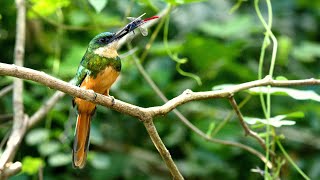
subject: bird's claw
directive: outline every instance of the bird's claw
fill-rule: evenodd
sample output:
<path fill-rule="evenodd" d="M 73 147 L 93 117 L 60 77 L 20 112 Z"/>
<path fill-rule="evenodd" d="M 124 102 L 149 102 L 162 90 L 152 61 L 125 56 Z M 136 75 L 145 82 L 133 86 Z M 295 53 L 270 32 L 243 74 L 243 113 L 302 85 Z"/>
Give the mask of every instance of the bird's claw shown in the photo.
<path fill-rule="evenodd" d="M 97 92 L 96 94 L 93 90 L 89 89 L 88 91 L 92 92 L 94 95 L 94 96 L 93 100 L 96 100 L 97 96 Z"/>
<path fill-rule="evenodd" d="M 115 98 L 114 97 L 109 95 L 110 99 L 111 97 L 112 107 L 115 103 Z"/>

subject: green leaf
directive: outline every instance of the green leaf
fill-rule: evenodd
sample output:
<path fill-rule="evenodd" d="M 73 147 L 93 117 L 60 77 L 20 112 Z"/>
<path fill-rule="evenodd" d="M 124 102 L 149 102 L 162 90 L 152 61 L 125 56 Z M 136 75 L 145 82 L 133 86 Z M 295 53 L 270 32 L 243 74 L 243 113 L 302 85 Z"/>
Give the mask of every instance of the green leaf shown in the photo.
<path fill-rule="evenodd" d="M 205 1 L 207 0 L 166 0 L 167 3 L 174 5 L 179 5 L 189 3 L 195 3 Z"/>
<path fill-rule="evenodd" d="M 305 41 L 307 42 L 304 42 L 300 45 L 294 48 L 293 51 L 293 56 L 298 60 L 304 62 L 313 62 L 318 58 L 320 57 L 320 45 L 319 43 L 311 42 Z"/>
<path fill-rule="evenodd" d="M 255 88 L 251 88 L 247 91 L 252 94 L 257 94 L 261 93 L 266 94 L 269 92 L 270 94 L 279 95 L 287 95 L 297 100 L 312 100 L 320 102 L 320 97 L 318 94 L 311 90 L 298 90 L 289 88 L 271 87 L 268 91 L 268 87 L 253 87 Z"/>
<path fill-rule="evenodd" d="M 95 169 L 105 169 L 111 166 L 111 163 L 110 156 L 106 154 L 102 153 L 91 153 L 93 157 L 90 161 L 90 162 Z"/>
<path fill-rule="evenodd" d="M 212 133 L 215 127 L 215 123 L 213 122 L 211 123 L 210 124 L 208 130 L 206 133 L 207 136 L 211 136 Z"/>
<path fill-rule="evenodd" d="M 274 79 L 279 80 L 288 80 L 286 77 L 282 76 L 278 76 Z"/>
<path fill-rule="evenodd" d="M 223 89 L 231 87 L 235 85 L 236 84 L 220 84 L 222 85 L 217 85 L 213 87 L 212 86 L 212 90 L 223 90 Z"/>
<path fill-rule="evenodd" d="M 90 134 L 90 141 L 93 145 L 94 144 L 100 145 L 104 143 L 104 139 L 101 131 L 94 123 L 91 127 Z"/>
<path fill-rule="evenodd" d="M 287 36 L 280 36 L 278 39 L 279 48 L 277 58 L 277 62 L 281 65 L 287 65 L 289 58 L 290 53 L 292 50 L 293 43 L 291 38 Z"/>
<path fill-rule="evenodd" d="M 71 49 L 66 54 L 61 62 L 59 70 L 59 77 L 66 78 L 74 77 L 76 73 L 78 66 L 84 53 L 85 53 L 86 47 L 78 44 L 74 45 L 73 45 Z"/>
<path fill-rule="evenodd" d="M 45 142 L 40 144 L 38 148 L 41 155 L 46 156 L 50 155 L 51 154 L 55 153 L 60 149 L 61 145 L 59 142 L 55 141 L 51 141 L 49 142 Z"/>
<path fill-rule="evenodd" d="M 295 118 L 303 118 L 304 117 L 304 113 L 300 111 L 296 111 L 298 112 L 294 112 L 292 113 L 286 114 L 286 117 Z"/>
<path fill-rule="evenodd" d="M 256 29 L 256 25 L 252 19 L 252 16 L 241 16 L 237 17 L 237 16 L 233 18 L 232 17 L 229 21 L 221 22 L 223 23 L 212 22 L 208 22 L 202 23 L 199 27 L 200 31 L 212 36 L 219 37 L 225 39 L 236 39 L 247 38 Z"/>
<path fill-rule="evenodd" d="M 253 117 L 244 117 L 244 120 L 249 124 L 254 125 L 252 124 L 257 124 L 259 122 L 264 124 L 268 124 L 273 126 L 276 127 L 280 127 L 284 125 L 295 125 L 296 122 L 291 120 L 285 120 L 284 118 L 288 117 L 285 115 L 279 115 L 274 117 L 273 117 L 269 119 L 269 123 L 266 119 L 262 119 Z"/>
<path fill-rule="evenodd" d="M 58 154 L 51 155 L 48 160 L 49 164 L 54 167 L 63 166 L 68 164 L 71 163 L 71 154 L 57 153 Z"/>
<path fill-rule="evenodd" d="M 54 13 L 60 8 L 66 7 L 70 5 L 70 0 L 30 0 L 30 1 L 32 4 L 31 9 L 33 10 L 31 11 L 28 11 L 28 15 L 31 19 L 32 18 L 39 16 L 37 15 L 38 14 L 42 16 L 48 16 Z M 34 10 L 37 14 L 34 13 Z"/>
<path fill-rule="evenodd" d="M 47 129 L 43 129 L 37 128 L 39 129 L 34 129 L 29 132 L 26 137 L 26 143 L 29 145 L 34 145 L 42 143 L 47 140 L 48 140 L 49 136 L 49 130 Z"/>
<path fill-rule="evenodd" d="M 23 158 L 22 163 L 22 172 L 27 173 L 25 174 L 32 175 L 37 174 L 38 171 L 40 167 L 44 165 L 44 163 L 42 159 L 40 158 L 36 158 L 29 156 L 27 156 Z"/>
<path fill-rule="evenodd" d="M 108 2 L 108 0 L 88 0 L 88 1 L 93 7 L 96 11 L 98 13 L 100 13 L 107 4 Z"/>

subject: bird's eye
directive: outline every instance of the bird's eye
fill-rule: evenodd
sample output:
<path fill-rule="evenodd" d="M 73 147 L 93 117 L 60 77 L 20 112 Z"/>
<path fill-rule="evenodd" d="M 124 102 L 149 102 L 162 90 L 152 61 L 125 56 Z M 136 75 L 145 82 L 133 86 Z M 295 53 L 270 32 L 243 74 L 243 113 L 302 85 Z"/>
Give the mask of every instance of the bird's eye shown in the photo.
<path fill-rule="evenodd" d="M 100 38 L 98 41 L 101 43 L 106 43 L 107 42 L 107 38 Z"/>

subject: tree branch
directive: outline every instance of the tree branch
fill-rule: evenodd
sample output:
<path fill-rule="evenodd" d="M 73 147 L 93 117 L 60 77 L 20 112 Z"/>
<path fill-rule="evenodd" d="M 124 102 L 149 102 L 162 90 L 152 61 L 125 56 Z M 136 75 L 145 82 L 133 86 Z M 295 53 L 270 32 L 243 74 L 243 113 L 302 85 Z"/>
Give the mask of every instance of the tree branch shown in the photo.
<path fill-rule="evenodd" d="M 66 94 L 60 91 L 56 91 L 51 97 L 29 118 L 28 125 L 28 129 L 32 127 L 40 121 L 53 107 L 57 102 L 59 100 Z"/>
<path fill-rule="evenodd" d="M 8 162 L 12 162 L 13 159 L 21 141 L 26 131 L 26 123 L 27 117 L 26 119 L 24 115 L 23 98 L 23 83 L 22 79 L 14 79 L 13 86 L 13 109 L 14 113 L 13 122 L 13 127 L 12 132 L 8 140 L 6 148 L 0 158 L 0 179 L 6 179 L 6 174 L 10 174 L 13 172 L 17 172 L 21 167 L 21 162 L 19 167 L 14 167 L 18 164 L 13 162 L 12 166 L 7 165 Z M 26 16 L 26 9 L 24 0 L 16 0 L 17 13 L 16 26 L 16 37 L 14 53 L 14 63 L 19 66 L 23 66 L 25 46 Z M 7 168 L 11 172 L 5 172 Z"/>
<path fill-rule="evenodd" d="M 9 85 L 7 86 L 2 89 L 1 89 L 0 93 L 0 97 L 4 96 L 5 95 L 10 92 L 13 88 L 13 85 Z"/>
<path fill-rule="evenodd" d="M 145 118 L 144 123 L 144 125 L 153 143 L 160 154 L 162 158 L 166 164 L 170 171 L 172 176 L 173 176 L 173 179 L 177 180 L 181 180 L 185 179 L 183 177 L 176 166 L 169 152 L 166 148 L 159 135 L 153 123 L 153 119 L 151 117 L 149 118 Z"/>
<path fill-rule="evenodd" d="M 144 116 L 149 115 L 153 117 L 166 114 L 171 111 L 175 108 L 181 105 L 191 101 L 220 98 L 227 98 L 234 94 L 234 93 L 254 87 L 271 85 L 272 86 L 295 86 L 316 85 L 320 85 L 320 80 L 314 78 L 302 80 L 274 80 L 267 76 L 263 79 L 244 83 L 232 86 L 221 90 L 197 92 L 193 92 L 190 90 L 185 91 L 180 95 L 170 100 L 166 103 L 161 106 L 156 106 L 147 108 L 141 107 L 134 105 L 115 99 L 113 104 L 113 99 L 107 96 L 92 92 L 73 85 L 66 82 L 53 77 L 42 72 L 19 66 L 0 63 L 0 75 L 4 75 L 11 76 L 40 83 L 50 88 L 58 90 L 68 94 L 75 97 L 81 98 L 88 101 L 105 106 L 117 111 L 140 119 L 144 119 Z"/>
<path fill-rule="evenodd" d="M 271 170 L 272 166 L 271 162 L 267 161 L 263 154 L 250 147 L 243 144 L 237 142 L 233 142 L 225 140 L 216 139 L 209 136 L 208 136 L 190 122 L 179 110 L 173 108 L 173 112 L 182 122 L 184 124 L 191 129 L 191 130 L 204 139 L 210 142 L 215 143 L 231 146 L 237 147 L 247 151 L 251 153 L 259 158 L 265 163 L 266 163 Z M 161 99 L 164 103 L 168 102 L 169 101 L 152 79 L 150 77 L 145 70 L 141 64 L 138 58 L 133 53 L 133 59 L 140 73 L 150 86 Z M 131 45 L 129 45 L 128 48 L 131 49 Z"/>
<path fill-rule="evenodd" d="M 230 96 L 229 99 L 229 101 L 231 105 L 236 113 L 239 119 L 241 125 L 244 129 L 245 133 L 245 135 L 247 135 L 251 136 L 257 140 L 264 149 L 266 149 L 266 146 L 264 141 L 261 137 L 260 138 L 256 132 L 252 131 L 244 121 L 243 116 L 238 106 L 236 100 L 235 102 L 234 96 Z"/>
<path fill-rule="evenodd" d="M 166 103 L 161 106 L 157 106 L 153 107 L 145 108 L 134 105 L 118 100 L 113 100 L 112 98 L 83 89 L 63 81 L 41 72 L 27 68 L 21 67 L 15 65 L 11 65 L 3 63 L 0 63 L 0 75 L 4 75 L 11 76 L 23 79 L 30 80 L 40 83 L 46 86 L 63 92 L 75 97 L 81 98 L 91 102 L 105 106 L 115 110 L 121 113 L 129 115 L 137 118 L 143 120 L 157 116 L 166 114 L 181 105 L 191 101 L 220 98 L 228 98 L 234 94 L 234 93 L 254 87 L 271 85 L 272 86 L 287 86 L 310 85 L 320 85 L 320 80 L 311 78 L 312 79 L 298 80 L 272 80 L 269 75 L 263 79 L 232 86 L 221 90 L 198 92 L 193 92 L 190 90 L 186 90 L 180 95 L 170 100 Z"/>

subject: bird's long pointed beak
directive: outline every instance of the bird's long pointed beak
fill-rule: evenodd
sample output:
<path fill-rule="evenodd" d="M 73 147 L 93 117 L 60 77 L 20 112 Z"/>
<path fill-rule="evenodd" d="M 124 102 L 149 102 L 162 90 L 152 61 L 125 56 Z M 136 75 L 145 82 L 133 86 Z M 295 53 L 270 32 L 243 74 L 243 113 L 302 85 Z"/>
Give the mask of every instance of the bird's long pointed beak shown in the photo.
<path fill-rule="evenodd" d="M 149 18 L 143 19 L 140 18 L 144 15 L 145 15 L 145 13 L 143 14 L 137 18 L 130 18 L 132 21 L 126 25 L 120 30 L 118 32 L 114 33 L 114 36 L 113 36 L 111 41 L 117 41 L 119 40 L 131 32 L 132 32 L 137 28 L 146 23 L 147 21 L 159 18 L 158 16 L 153 16 Z"/>

